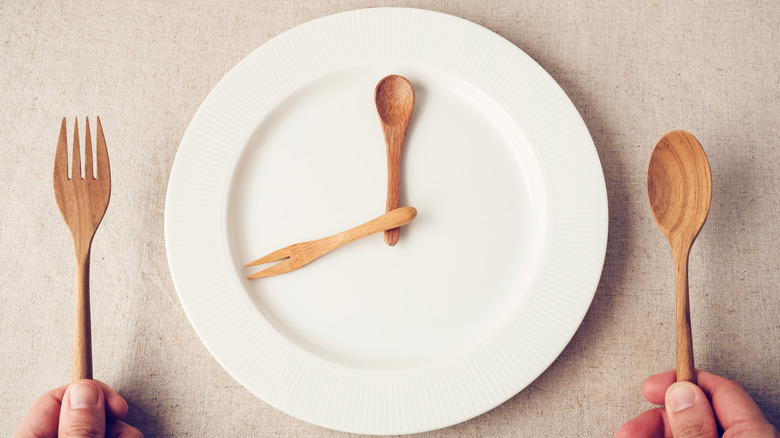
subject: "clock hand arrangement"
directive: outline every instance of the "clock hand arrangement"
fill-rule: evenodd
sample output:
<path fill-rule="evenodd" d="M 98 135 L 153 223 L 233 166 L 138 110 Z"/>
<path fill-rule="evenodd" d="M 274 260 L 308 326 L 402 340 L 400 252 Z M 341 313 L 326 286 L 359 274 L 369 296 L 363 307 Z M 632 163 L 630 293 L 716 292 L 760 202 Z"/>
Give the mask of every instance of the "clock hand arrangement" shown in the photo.
<path fill-rule="evenodd" d="M 400 169 L 401 153 L 406 131 L 411 117 L 415 99 L 414 90 L 411 84 L 406 78 L 396 75 L 389 75 L 381 80 L 375 88 L 374 99 L 385 139 L 387 154 L 387 169 L 388 177 L 386 213 L 361 225 L 326 238 L 294 244 L 278 250 L 245 265 L 249 267 L 278 261 L 282 262 L 249 276 L 248 279 L 256 279 L 286 273 L 300 268 L 326 253 L 353 241 L 381 231 L 385 232 L 384 241 L 392 247 L 399 241 L 400 227 L 408 223 L 416 217 L 418 211 L 412 207 L 400 207 Z"/>

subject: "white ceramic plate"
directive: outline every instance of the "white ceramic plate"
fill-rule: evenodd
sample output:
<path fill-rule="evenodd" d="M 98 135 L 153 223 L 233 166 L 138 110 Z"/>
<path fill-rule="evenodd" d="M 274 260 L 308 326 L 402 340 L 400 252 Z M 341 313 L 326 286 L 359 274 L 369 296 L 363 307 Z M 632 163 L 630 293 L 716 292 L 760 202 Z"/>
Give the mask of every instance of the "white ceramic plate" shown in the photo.
<path fill-rule="evenodd" d="M 424 10 L 383 8 L 354 11 L 325 17 L 292 29 L 256 49 L 221 80 L 196 113 L 182 141 L 171 174 L 166 205 L 165 231 L 170 268 L 180 300 L 195 330 L 215 358 L 242 385 L 273 406 L 303 420 L 329 428 L 357 433 L 394 434 L 426 431 L 458 423 L 489 410 L 519 392 L 549 366 L 571 339 L 590 305 L 600 277 L 607 241 L 607 208 L 604 178 L 592 140 L 576 109 L 549 75 L 517 47 L 482 27 L 458 18 Z M 373 101 L 374 86 L 391 72 L 407 77 L 416 88 L 416 106 L 402 156 L 402 204 L 416 206 L 419 216 L 402 230 L 399 245 L 389 248 L 379 234 L 357 241 L 289 274 L 248 282 L 245 263 L 286 245 L 335 234 L 384 213 L 386 186 L 385 148 Z"/>

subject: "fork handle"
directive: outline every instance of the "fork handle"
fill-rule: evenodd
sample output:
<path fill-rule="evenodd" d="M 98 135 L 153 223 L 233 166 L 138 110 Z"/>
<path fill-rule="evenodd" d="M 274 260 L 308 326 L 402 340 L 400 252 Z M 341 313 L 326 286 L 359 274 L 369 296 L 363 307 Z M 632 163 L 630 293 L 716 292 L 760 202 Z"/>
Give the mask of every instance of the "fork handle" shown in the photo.
<path fill-rule="evenodd" d="M 318 243 L 319 248 L 315 251 L 315 258 L 351 242 L 368 236 L 375 233 L 399 227 L 408 223 L 416 217 L 417 211 L 414 207 L 406 206 L 395 209 L 365 223 L 348 230 L 329 237 L 313 241 L 313 243 Z"/>
<path fill-rule="evenodd" d="M 91 319 L 90 314 L 89 281 L 90 252 L 88 248 L 83 255 L 76 254 L 74 294 L 74 319 L 72 369 L 72 380 L 92 379 Z"/>

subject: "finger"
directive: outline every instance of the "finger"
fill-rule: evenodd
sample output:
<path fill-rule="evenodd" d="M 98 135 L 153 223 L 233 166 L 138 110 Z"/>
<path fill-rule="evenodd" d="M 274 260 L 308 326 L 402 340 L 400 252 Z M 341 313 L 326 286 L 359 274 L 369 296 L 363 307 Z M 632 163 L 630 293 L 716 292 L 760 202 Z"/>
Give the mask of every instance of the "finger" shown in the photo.
<path fill-rule="evenodd" d="M 661 373 L 648 377 L 642 384 L 642 393 L 646 400 L 653 404 L 662 405 L 664 404 L 665 396 L 667 390 L 676 379 L 676 370 Z"/>
<path fill-rule="evenodd" d="M 666 392 L 665 402 L 668 422 L 675 438 L 717 438 L 718 434 L 714 413 L 705 393 L 697 386 L 691 382 L 683 381 L 672 384 Z"/>
<path fill-rule="evenodd" d="M 103 391 L 107 415 L 107 419 L 112 420 L 119 420 L 125 418 L 129 409 L 127 402 L 115 391 L 106 384 L 101 381 L 95 380 L 91 381 L 98 384 Z"/>
<path fill-rule="evenodd" d="M 79 380 L 69 385 L 63 396 L 59 420 L 59 438 L 93 438 L 104 437 L 106 421 L 105 398 L 101 386 L 90 380 Z"/>
<path fill-rule="evenodd" d="M 63 395 L 69 385 L 63 385 L 44 394 L 33 404 L 16 431 L 14 438 L 35 438 L 56 437 Z M 107 415 L 108 419 L 121 419 L 126 416 L 129 408 L 125 400 L 115 391 L 101 381 L 93 380 L 103 391 Z"/>
<path fill-rule="evenodd" d="M 766 431 L 766 435 L 754 435 L 758 436 L 768 436 L 773 437 L 775 433 L 774 428 L 768 423 L 761 410 L 748 393 L 738 384 L 728 379 L 699 370 L 697 374 L 699 385 L 712 401 L 712 406 L 723 429 L 730 432 L 732 428 L 739 427 L 734 430 L 745 430 Z"/>
<path fill-rule="evenodd" d="M 21 422 L 13 438 L 41 438 L 56 437 L 61 406 L 62 398 L 68 386 L 66 385 L 50 391 L 38 398 L 33 404 Z"/>
<path fill-rule="evenodd" d="M 617 430 L 616 438 L 659 438 L 672 437 L 671 429 L 666 420 L 666 413 L 664 408 L 656 408 L 644 412 L 635 418 L 626 423 Z"/>
<path fill-rule="evenodd" d="M 701 370 L 697 370 L 698 385 L 712 402 L 712 406 L 718 420 L 722 427 L 730 432 L 736 426 L 745 430 L 769 430 L 768 436 L 775 436 L 776 432 L 772 426 L 767 422 L 760 409 L 746 391 L 733 381 Z M 666 390 L 676 380 L 676 374 L 673 370 L 651 376 L 643 382 L 642 391 L 646 399 L 652 403 L 663 404 Z"/>
<path fill-rule="evenodd" d="M 143 434 L 137 429 L 119 420 L 111 421 L 106 425 L 106 438 L 143 438 Z"/>

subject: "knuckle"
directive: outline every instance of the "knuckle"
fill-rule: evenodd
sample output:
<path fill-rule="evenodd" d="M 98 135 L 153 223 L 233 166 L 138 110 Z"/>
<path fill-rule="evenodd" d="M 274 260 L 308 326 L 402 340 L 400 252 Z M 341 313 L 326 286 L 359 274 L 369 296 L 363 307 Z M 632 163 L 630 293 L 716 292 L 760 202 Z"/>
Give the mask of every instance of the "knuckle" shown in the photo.
<path fill-rule="evenodd" d="M 683 426 L 676 430 L 674 434 L 675 438 L 708 438 L 714 436 L 714 432 L 704 425 L 700 424 L 688 424 Z"/>
<path fill-rule="evenodd" d="M 64 426 L 60 432 L 60 437 L 65 438 L 95 438 L 102 437 L 103 433 L 98 426 L 92 423 L 78 421 Z"/>

